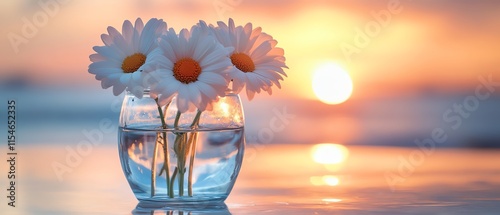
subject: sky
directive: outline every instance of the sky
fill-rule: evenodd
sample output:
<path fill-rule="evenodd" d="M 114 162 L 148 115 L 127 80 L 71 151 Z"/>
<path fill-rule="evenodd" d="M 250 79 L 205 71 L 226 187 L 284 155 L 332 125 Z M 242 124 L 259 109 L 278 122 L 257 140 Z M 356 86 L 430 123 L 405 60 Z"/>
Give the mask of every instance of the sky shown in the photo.
<path fill-rule="evenodd" d="M 258 132 L 257 119 L 265 120 L 272 116 L 272 109 L 287 107 L 299 116 L 298 120 L 288 128 L 289 139 L 278 137 L 282 141 L 295 140 L 299 142 L 337 140 L 341 142 L 358 138 L 362 142 L 373 137 L 387 137 L 393 134 L 406 135 L 405 131 L 427 135 L 433 127 L 444 124 L 441 115 L 455 102 L 460 102 L 475 90 L 480 83 L 479 78 L 491 76 L 493 80 L 500 80 L 500 26 L 500 2 L 491 0 L 413 0 L 393 0 L 381 1 L 359 0 L 166 0 L 79 1 L 73 0 L 5 0 L 0 2 L 0 85 L 7 86 L 21 82 L 36 88 L 54 88 L 70 92 L 59 98 L 71 98 L 71 92 L 106 93 L 111 96 L 111 90 L 99 91 L 100 85 L 87 71 L 90 63 L 88 56 L 93 53 L 92 47 L 103 45 L 100 37 L 110 25 L 120 30 L 124 20 L 160 18 L 174 29 L 189 28 L 200 20 L 213 24 L 220 20 L 234 19 L 238 26 L 250 22 L 272 36 L 285 51 L 288 76 L 282 84 L 282 90 L 273 90 L 273 95 L 260 95 L 251 103 L 247 103 L 249 119 L 254 125 L 254 131 Z M 315 72 L 325 64 L 334 64 L 342 68 L 351 78 L 353 86 L 352 95 L 342 104 L 330 105 L 320 102 L 314 92 L 313 79 Z M 481 111 L 480 118 L 469 125 L 485 124 L 492 133 L 495 122 L 487 116 L 499 106 L 491 99 Z M 297 134 L 304 126 L 311 128 L 318 124 L 323 124 L 318 131 L 325 134 L 317 136 L 313 133 Z M 75 105 L 82 105 L 91 100 L 89 95 L 86 100 L 74 101 Z M 327 91 L 334 94 L 347 90 L 340 88 Z M 104 104 L 109 98 L 101 96 L 97 100 Z"/>
<path fill-rule="evenodd" d="M 92 87 L 99 86 L 87 72 L 92 46 L 101 45 L 100 34 L 104 33 L 107 26 L 120 27 L 124 19 L 135 20 L 138 16 L 145 20 L 155 17 L 164 19 L 170 28 L 188 28 L 200 19 L 212 23 L 233 17 L 238 25 L 251 22 L 256 26 L 261 26 L 264 32 L 271 34 L 285 50 L 290 74 L 284 85 L 284 90 L 277 93 L 284 97 L 297 96 L 301 98 L 314 99 L 311 83 L 313 71 L 323 62 L 334 62 L 340 65 L 349 73 L 354 83 L 353 99 L 375 96 L 385 96 L 454 91 L 473 86 L 479 74 L 497 73 L 500 60 L 498 39 L 500 35 L 500 4 L 495 1 L 449 0 L 434 1 L 332 1 L 276 0 L 270 1 L 224 0 L 203 1 L 199 0 L 96 1 L 14 0 L 0 2 L 0 35 L 4 35 L 0 41 L 0 78 L 4 80 L 21 77 L 35 84 Z M 32 35 L 23 35 L 23 27 L 34 24 L 37 31 Z M 12 44 L 11 34 L 26 37 L 26 43 Z M 368 40 L 356 44 L 356 39 L 360 40 L 360 30 Z M 392 2 L 397 10 L 390 12 Z"/>

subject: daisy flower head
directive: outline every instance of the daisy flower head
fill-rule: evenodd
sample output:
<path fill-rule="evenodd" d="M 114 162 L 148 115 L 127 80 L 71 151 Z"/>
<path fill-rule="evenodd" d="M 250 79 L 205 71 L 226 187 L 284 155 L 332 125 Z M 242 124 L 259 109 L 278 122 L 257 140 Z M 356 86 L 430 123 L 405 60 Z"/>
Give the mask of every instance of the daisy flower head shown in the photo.
<path fill-rule="evenodd" d="M 199 26 L 193 26 L 191 30 L 183 29 L 178 34 L 172 29 L 161 36 L 158 48 L 162 54 L 158 61 L 158 68 L 153 72 L 159 79 L 158 83 L 154 84 L 151 89 L 151 93 L 153 97 L 157 97 L 160 105 L 165 105 L 175 96 L 177 96 L 177 109 L 182 113 L 196 108 L 201 111 L 209 109 L 211 103 L 217 100 L 219 96 L 223 96 L 227 87 L 227 81 L 225 76 L 232 64 L 228 57 L 228 49 L 223 47 L 213 36 L 207 35 L 205 31 Z"/>
<path fill-rule="evenodd" d="M 144 89 L 148 87 L 148 82 L 150 78 L 147 78 L 148 71 L 154 69 L 155 61 L 155 56 L 159 55 L 159 51 L 155 51 L 157 46 L 159 36 L 166 31 L 166 23 L 160 19 L 151 19 L 144 25 L 142 20 L 138 18 L 133 26 L 129 20 L 124 21 L 121 34 L 116 28 L 110 26 L 107 28 L 108 34 L 103 34 L 100 36 L 105 46 L 98 46 L 92 47 L 96 53 L 89 56 L 92 62 L 89 66 L 88 72 L 95 75 L 96 79 L 101 81 L 102 88 L 106 89 L 112 86 L 115 97 L 120 94 L 125 90 L 129 91 L 137 97 L 142 98 Z"/>
<path fill-rule="evenodd" d="M 225 47 L 234 47 L 234 51 L 229 54 L 233 67 L 229 73 L 229 77 L 233 83 L 233 90 L 238 94 L 245 86 L 247 96 L 249 100 L 253 99 L 254 95 L 262 90 L 272 94 L 272 86 L 276 85 L 279 88 L 281 88 L 279 81 L 287 76 L 282 68 L 288 68 L 285 63 L 284 49 L 276 47 L 277 41 L 271 36 L 263 32 L 261 27 L 253 28 L 251 23 L 248 23 L 244 26 L 235 26 L 234 21 L 230 18 L 227 25 L 223 22 L 219 22 L 217 27 L 212 28 L 213 33 L 219 42 Z"/>

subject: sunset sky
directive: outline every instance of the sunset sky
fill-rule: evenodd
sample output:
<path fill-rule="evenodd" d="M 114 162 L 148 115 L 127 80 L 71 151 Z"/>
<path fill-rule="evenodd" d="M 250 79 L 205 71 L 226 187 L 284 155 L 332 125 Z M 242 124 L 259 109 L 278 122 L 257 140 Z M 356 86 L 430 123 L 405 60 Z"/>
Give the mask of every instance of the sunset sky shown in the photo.
<path fill-rule="evenodd" d="M 494 1 L 399 1 L 398 13 L 391 13 L 388 22 L 377 24 L 379 28 L 362 47 L 356 46 L 357 29 L 365 30 L 378 19 L 372 14 L 380 14 L 390 10 L 389 1 L 371 1 L 367 0 L 341 1 L 275 0 L 271 1 L 219 0 L 204 1 L 200 0 L 94 1 L 65 1 L 60 3 L 53 0 L 9 0 L 0 2 L 0 35 L 4 35 L 0 41 L 0 78 L 4 80 L 22 77 L 35 84 L 88 87 L 99 87 L 98 83 L 87 73 L 88 55 L 93 53 L 92 46 L 101 45 L 100 36 L 109 25 L 120 28 L 124 19 L 135 20 L 138 16 L 145 20 L 155 17 L 164 19 L 170 28 L 188 28 L 200 19 L 212 23 L 233 17 L 238 25 L 251 22 L 273 36 L 285 50 L 289 68 L 287 78 L 282 91 L 276 91 L 280 96 L 287 97 L 314 98 L 311 85 L 312 75 L 315 69 L 324 62 L 335 62 L 348 72 L 354 83 L 353 99 L 374 96 L 386 96 L 440 92 L 459 91 L 476 84 L 477 76 L 481 74 L 498 73 L 500 42 L 500 4 Z M 17 55 L 8 37 L 11 33 L 22 36 L 23 19 L 33 23 L 34 18 L 42 21 L 42 25 L 27 43 L 19 43 Z M 56 3 L 46 23 L 40 15 L 44 8 L 38 2 Z M 354 53 L 346 55 L 341 48 L 347 44 L 360 48 Z"/>
<path fill-rule="evenodd" d="M 299 117 L 276 141 L 314 142 L 319 141 L 352 141 L 358 138 L 361 142 L 379 137 L 407 136 L 410 142 L 413 134 L 426 135 L 433 127 L 442 125 L 442 114 L 454 102 L 464 100 L 462 96 L 473 93 L 480 76 L 492 75 L 493 80 L 500 80 L 500 5 L 499 1 L 479 0 L 402 1 L 342 0 L 147 0 L 106 1 L 46 0 L 6 0 L 0 3 L 0 84 L 4 85 L 22 82 L 34 87 L 53 88 L 67 92 L 66 97 L 58 96 L 58 104 L 71 104 L 85 107 L 97 101 L 104 106 L 111 96 L 111 90 L 100 90 L 100 84 L 87 71 L 90 61 L 88 56 L 93 53 L 92 47 L 103 45 L 99 35 L 106 33 L 107 26 L 113 26 L 120 30 L 124 20 L 161 18 L 178 31 L 182 28 L 189 28 L 200 20 L 213 24 L 220 20 L 234 19 L 238 26 L 250 22 L 275 38 L 285 51 L 288 78 L 282 84 L 282 90 L 273 90 L 273 96 L 259 95 L 256 100 L 246 104 L 245 111 L 250 132 L 256 132 L 272 115 L 273 108 L 287 107 Z M 326 64 L 335 64 L 352 78 L 353 88 L 352 94 L 342 105 L 329 105 L 319 102 L 313 90 L 313 74 Z M 468 126 L 482 132 L 477 123 L 489 128 L 496 128 L 490 113 L 499 106 L 490 99 L 476 121 L 470 120 Z M 338 94 L 346 91 L 342 84 L 333 84 L 322 93 Z M 310 132 L 299 133 L 305 128 L 317 129 L 323 136 Z M 23 42 L 13 43 L 13 37 L 24 38 Z M 97 92 L 109 97 L 102 97 L 91 97 Z M 73 90 L 79 90 L 78 98 L 72 96 Z M 35 32 L 29 31 L 31 25 L 35 26 Z M 490 133 L 499 133 L 490 129 Z"/>

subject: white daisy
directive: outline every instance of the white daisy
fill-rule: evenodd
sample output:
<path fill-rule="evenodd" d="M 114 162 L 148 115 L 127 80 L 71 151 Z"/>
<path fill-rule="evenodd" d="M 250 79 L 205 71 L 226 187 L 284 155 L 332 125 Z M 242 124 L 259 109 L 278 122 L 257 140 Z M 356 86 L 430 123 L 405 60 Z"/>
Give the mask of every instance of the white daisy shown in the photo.
<path fill-rule="evenodd" d="M 155 76 L 160 78 L 159 82 L 152 86 L 151 92 L 153 97 L 157 97 L 161 106 L 171 101 L 172 97 L 177 95 L 177 108 L 181 113 L 197 108 L 201 111 L 205 110 L 213 101 L 217 100 L 218 96 L 223 96 L 227 87 L 227 81 L 224 76 L 232 65 L 230 60 L 227 56 L 228 50 L 218 43 L 213 37 L 208 35 L 198 26 L 193 26 L 190 31 L 186 29 L 182 29 L 178 36 L 172 28 L 161 37 L 158 48 L 162 53 L 161 58 L 158 58 L 158 69 L 153 72 Z"/>
<path fill-rule="evenodd" d="M 248 99 L 253 99 L 254 95 L 262 90 L 266 91 L 272 95 L 272 86 L 275 85 L 279 88 L 282 88 L 278 80 L 283 80 L 283 76 L 287 76 L 282 68 L 288 68 L 285 64 L 284 49 L 276 47 L 277 43 L 270 35 L 263 33 L 260 27 L 253 29 L 251 23 L 247 23 L 244 27 L 240 25 L 236 27 L 233 20 L 229 18 L 229 26 L 222 22 L 218 22 L 218 27 L 212 28 L 213 33 L 222 45 L 226 47 L 234 47 L 234 51 L 229 55 L 233 66 L 229 74 L 229 78 L 233 80 L 233 90 L 239 93 L 245 86 Z M 204 26 L 204 23 L 200 22 L 199 26 Z"/>
<path fill-rule="evenodd" d="M 95 54 L 90 55 L 90 59 L 93 63 L 89 65 L 88 73 L 95 74 L 96 79 L 101 81 L 101 85 L 105 90 L 113 85 L 113 95 L 118 95 L 125 90 L 132 92 L 137 98 L 142 98 L 143 92 L 151 78 L 146 78 L 146 72 L 154 69 L 155 56 L 161 53 L 158 51 L 154 51 L 157 46 L 158 39 L 161 34 L 166 31 L 166 23 L 161 20 L 155 19 L 150 19 L 145 26 L 139 17 L 133 26 L 131 22 L 127 20 L 123 23 L 122 33 L 110 26 L 107 30 L 109 34 L 102 34 L 101 38 L 105 46 L 97 46 L 93 47 Z"/>

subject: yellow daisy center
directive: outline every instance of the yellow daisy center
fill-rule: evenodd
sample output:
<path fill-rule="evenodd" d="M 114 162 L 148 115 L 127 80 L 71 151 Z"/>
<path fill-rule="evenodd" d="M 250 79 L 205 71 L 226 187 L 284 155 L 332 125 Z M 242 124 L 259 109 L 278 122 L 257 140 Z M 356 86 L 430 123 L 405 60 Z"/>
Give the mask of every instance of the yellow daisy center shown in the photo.
<path fill-rule="evenodd" d="M 125 58 L 123 62 L 121 67 L 124 73 L 132 73 L 136 71 L 144 64 L 146 60 L 146 56 L 144 54 L 140 53 L 136 53 L 134 54 L 129 56 Z"/>
<path fill-rule="evenodd" d="M 240 70 L 246 73 L 247 72 L 253 72 L 255 69 L 255 65 L 253 61 L 247 54 L 241 53 L 233 53 L 230 58 L 232 62 L 233 65 Z"/>
<path fill-rule="evenodd" d="M 186 84 L 197 81 L 198 76 L 200 75 L 202 70 L 198 63 L 194 60 L 190 58 L 185 58 L 178 60 L 174 65 L 173 69 L 174 77 L 179 81 Z"/>

